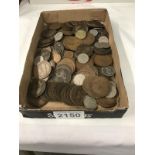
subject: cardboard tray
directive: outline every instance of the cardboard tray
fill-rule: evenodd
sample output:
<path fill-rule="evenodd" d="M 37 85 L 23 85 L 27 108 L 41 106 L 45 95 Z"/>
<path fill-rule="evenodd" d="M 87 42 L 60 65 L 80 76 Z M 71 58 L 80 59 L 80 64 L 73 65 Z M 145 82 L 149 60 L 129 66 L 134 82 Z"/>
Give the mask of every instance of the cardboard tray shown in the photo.
<path fill-rule="evenodd" d="M 51 11 L 47 11 L 41 12 L 32 40 L 30 46 L 27 56 L 22 77 L 21 80 L 19 90 L 19 97 L 20 111 L 23 115 L 24 117 L 37 118 L 118 118 L 122 117 L 128 108 L 128 100 L 122 77 L 121 72 L 118 53 L 117 50 L 114 39 L 110 20 L 108 12 L 106 9 L 84 9 L 80 10 L 71 10 Z M 115 78 L 119 95 L 119 99 L 117 104 L 115 107 L 107 109 L 100 107 L 95 111 L 89 111 L 83 107 L 81 106 L 69 106 L 63 103 L 55 102 L 49 102 L 44 106 L 39 109 L 39 108 L 35 109 L 28 103 L 27 98 L 27 93 L 28 87 L 31 77 L 32 69 L 33 65 L 33 61 L 37 47 L 37 46 L 41 32 L 43 28 L 43 24 L 44 22 L 49 23 L 55 22 L 59 22 L 76 21 L 87 20 L 85 21 L 93 20 L 100 20 L 104 22 L 107 30 L 109 34 L 109 42 L 112 49 L 112 54 L 114 67 L 116 72 Z"/>

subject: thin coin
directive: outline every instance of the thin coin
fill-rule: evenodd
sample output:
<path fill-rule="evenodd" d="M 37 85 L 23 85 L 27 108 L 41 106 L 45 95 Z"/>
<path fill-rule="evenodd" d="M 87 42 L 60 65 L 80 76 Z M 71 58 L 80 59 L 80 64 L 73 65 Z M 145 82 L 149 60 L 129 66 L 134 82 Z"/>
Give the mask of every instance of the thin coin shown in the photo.
<path fill-rule="evenodd" d="M 105 36 L 101 36 L 98 38 L 98 42 L 101 43 L 109 43 L 109 39 Z"/>
<path fill-rule="evenodd" d="M 61 32 L 57 32 L 54 36 L 55 41 L 60 41 L 63 37 L 63 33 Z"/>
<path fill-rule="evenodd" d="M 40 62 L 44 60 L 43 56 L 37 56 L 34 60 L 34 64 L 36 65 Z"/>
<path fill-rule="evenodd" d="M 102 74 L 108 77 L 110 77 L 115 75 L 115 71 L 113 67 L 112 66 L 108 66 L 106 67 L 101 67 L 100 71 L 101 73 Z"/>
<path fill-rule="evenodd" d="M 64 54 L 64 58 L 71 58 L 72 59 L 74 55 L 73 51 L 65 51 Z"/>
<path fill-rule="evenodd" d="M 104 108 L 111 108 L 117 105 L 117 101 L 116 98 L 101 98 L 97 99 L 97 104 Z"/>
<path fill-rule="evenodd" d="M 73 83 L 78 86 L 82 86 L 85 79 L 85 75 L 83 74 L 76 74 L 73 79 Z"/>
<path fill-rule="evenodd" d="M 79 54 L 77 58 L 78 62 L 84 64 L 88 62 L 89 60 L 89 56 L 87 54 L 83 53 Z"/>
<path fill-rule="evenodd" d="M 98 66 L 105 67 L 111 65 L 113 61 L 112 58 L 112 56 L 110 55 L 95 55 L 94 59 L 94 63 Z"/>
<path fill-rule="evenodd" d="M 116 96 L 117 92 L 116 86 L 112 83 L 111 84 L 111 89 L 109 93 L 106 97 L 107 98 L 112 98 Z"/>
<path fill-rule="evenodd" d="M 89 30 L 89 33 L 93 35 L 95 38 L 98 34 L 98 31 L 96 29 L 93 29 Z"/>
<path fill-rule="evenodd" d="M 97 107 L 96 99 L 92 97 L 87 95 L 86 97 L 85 95 L 84 102 L 83 100 L 85 108 L 90 110 L 94 110 L 98 108 Z"/>

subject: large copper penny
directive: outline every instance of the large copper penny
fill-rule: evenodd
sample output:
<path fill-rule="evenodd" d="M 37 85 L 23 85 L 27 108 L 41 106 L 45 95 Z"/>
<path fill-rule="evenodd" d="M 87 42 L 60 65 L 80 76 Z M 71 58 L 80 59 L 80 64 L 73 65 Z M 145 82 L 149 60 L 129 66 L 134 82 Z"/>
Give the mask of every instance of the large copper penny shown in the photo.
<path fill-rule="evenodd" d="M 96 55 L 94 58 L 94 63 L 98 66 L 105 67 L 111 65 L 113 61 L 112 58 L 112 56 L 110 55 Z"/>
<path fill-rule="evenodd" d="M 117 102 L 117 99 L 115 98 L 98 98 L 97 100 L 97 104 L 105 108 L 111 108 L 115 106 L 116 106 Z"/>

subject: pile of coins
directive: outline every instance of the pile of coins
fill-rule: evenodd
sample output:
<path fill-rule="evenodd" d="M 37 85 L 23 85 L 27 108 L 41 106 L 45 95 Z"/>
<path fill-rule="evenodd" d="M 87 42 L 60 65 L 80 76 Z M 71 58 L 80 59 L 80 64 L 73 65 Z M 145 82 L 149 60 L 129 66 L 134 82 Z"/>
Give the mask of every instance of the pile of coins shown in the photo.
<path fill-rule="evenodd" d="M 33 64 L 32 78 L 30 82 L 28 93 L 28 99 L 31 104 L 35 106 L 40 107 L 44 106 L 47 102 L 52 101 L 64 102 L 66 104 L 72 106 L 82 106 L 89 110 L 97 110 L 99 106 L 105 108 L 111 108 L 117 105 L 118 92 L 115 80 L 115 70 L 113 66 L 112 50 L 109 41 L 109 35 L 107 31 L 103 22 L 96 20 L 91 21 L 72 21 L 64 23 L 58 23 L 44 24 L 43 30 L 41 34 Z"/>

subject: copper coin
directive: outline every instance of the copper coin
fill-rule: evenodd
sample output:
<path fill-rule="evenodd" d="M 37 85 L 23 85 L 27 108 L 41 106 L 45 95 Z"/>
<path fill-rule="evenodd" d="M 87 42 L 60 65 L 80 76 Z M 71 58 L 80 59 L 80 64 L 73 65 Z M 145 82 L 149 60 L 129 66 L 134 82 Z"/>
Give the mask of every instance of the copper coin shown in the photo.
<path fill-rule="evenodd" d="M 116 98 L 98 98 L 97 100 L 97 104 L 105 108 L 111 108 L 115 106 L 116 106 L 117 102 Z"/>
<path fill-rule="evenodd" d="M 63 44 L 66 49 L 70 50 L 75 51 L 80 44 L 81 44 L 81 40 L 73 36 L 65 36 L 63 40 Z"/>
<path fill-rule="evenodd" d="M 111 65 L 113 61 L 112 58 L 112 56 L 110 55 L 96 55 L 94 58 L 94 63 L 98 66 L 105 67 Z"/>
<path fill-rule="evenodd" d="M 52 57 L 54 62 L 57 63 L 61 60 L 61 56 L 58 52 L 54 51 L 52 53 Z"/>
<path fill-rule="evenodd" d="M 65 51 L 64 54 L 64 58 L 71 58 L 72 59 L 74 55 L 73 51 Z"/>
<path fill-rule="evenodd" d="M 91 45 L 95 42 L 95 38 L 92 34 L 88 32 L 86 38 L 82 40 L 81 44 L 90 45 Z"/>
<path fill-rule="evenodd" d="M 50 63 L 44 60 L 40 62 L 34 67 L 34 75 L 36 78 L 43 79 L 47 77 L 49 76 L 47 75 L 49 75 L 51 71 L 51 67 Z"/>
<path fill-rule="evenodd" d="M 104 97 L 105 96 L 109 94 L 111 87 L 110 83 L 106 78 L 97 76 L 89 76 L 85 78 L 83 85 L 83 89 L 87 92 L 89 96 L 96 98 Z"/>
<path fill-rule="evenodd" d="M 48 29 L 57 30 L 61 28 L 62 24 L 57 22 L 53 23 L 52 23 L 48 25 Z"/>

